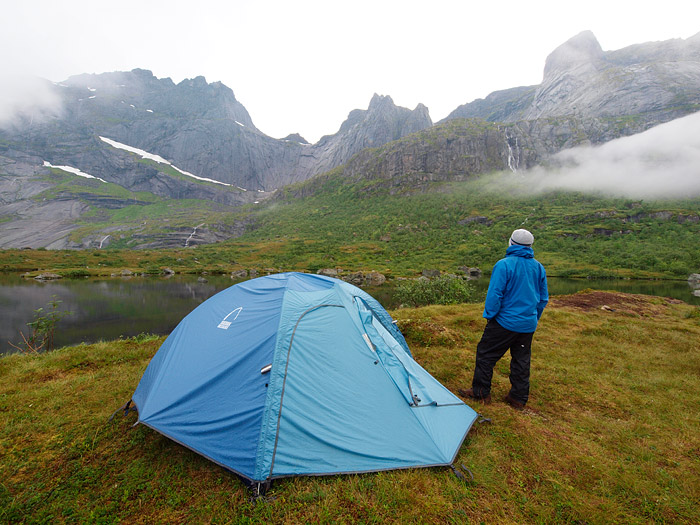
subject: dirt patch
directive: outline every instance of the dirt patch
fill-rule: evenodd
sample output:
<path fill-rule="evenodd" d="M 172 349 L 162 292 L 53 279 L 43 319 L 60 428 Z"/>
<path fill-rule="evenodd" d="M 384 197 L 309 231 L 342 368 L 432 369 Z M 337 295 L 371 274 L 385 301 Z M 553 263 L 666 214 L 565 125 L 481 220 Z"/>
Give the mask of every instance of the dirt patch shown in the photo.
<path fill-rule="evenodd" d="M 599 310 L 637 315 L 646 315 L 657 313 L 669 304 L 683 302 L 672 299 L 653 297 L 652 296 L 601 291 L 583 291 L 570 295 L 553 297 L 550 301 L 549 306 L 556 307 L 571 307 L 586 310 Z"/>

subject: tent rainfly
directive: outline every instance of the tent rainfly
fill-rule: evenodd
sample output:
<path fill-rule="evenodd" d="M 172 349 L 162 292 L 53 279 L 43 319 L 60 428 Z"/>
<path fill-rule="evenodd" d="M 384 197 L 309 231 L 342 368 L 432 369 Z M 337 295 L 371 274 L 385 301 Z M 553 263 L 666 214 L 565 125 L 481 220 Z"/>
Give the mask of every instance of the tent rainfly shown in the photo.
<path fill-rule="evenodd" d="M 477 414 L 430 375 L 412 357 L 405 340 L 386 310 L 366 292 L 340 280 L 312 274 L 284 273 L 254 279 L 233 286 L 213 296 L 187 315 L 167 338 L 149 364 L 132 397 L 140 422 L 235 473 L 259 488 L 273 479 L 288 476 L 369 472 L 403 468 L 451 465 Z"/>

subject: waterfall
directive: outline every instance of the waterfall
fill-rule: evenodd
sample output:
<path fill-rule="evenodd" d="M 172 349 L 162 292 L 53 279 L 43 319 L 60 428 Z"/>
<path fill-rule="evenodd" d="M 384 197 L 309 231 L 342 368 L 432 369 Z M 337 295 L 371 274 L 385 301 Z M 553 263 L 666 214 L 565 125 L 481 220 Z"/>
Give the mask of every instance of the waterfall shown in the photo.
<path fill-rule="evenodd" d="M 186 240 L 185 244 L 183 245 L 186 247 L 190 246 L 189 245 L 190 240 L 196 235 L 197 229 L 204 225 L 206 223 L 202 223 L 194 227 L 193 231 Z"/>
<path fill-rule="evenodd" d="M 517 136 L 514 136 L 509 133 L 509 130 L 505 130 L 505 138 L 506 144 L 508 148 L 508 166 L 511 171 L 516 172 L 518 171 L 520 159 L 519 151 L 518 140 Z"/>
<path fill-rule="evenodd" d="M 110 236 L 111 235 L 107 235 L 100 241 L 98 249 L 102 249 L 104 241 L 106 241 Z"/>

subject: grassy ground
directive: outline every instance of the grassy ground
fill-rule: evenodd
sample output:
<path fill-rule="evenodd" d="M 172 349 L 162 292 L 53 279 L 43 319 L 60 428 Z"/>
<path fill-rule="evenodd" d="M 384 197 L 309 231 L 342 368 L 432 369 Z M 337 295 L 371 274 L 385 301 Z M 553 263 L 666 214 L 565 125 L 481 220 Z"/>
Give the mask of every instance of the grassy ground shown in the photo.
<path fill-rule="evenodd" d="M 75 236 L 90 234 L 94 240 L 109 231 L 112 243 L 105 249 L 57 251 L 51 250 L 0 250 L 0 271 L 40 273 L 48 270 L 68 277 L 107 275 L 126 269 L 137 272 L 158 273 L 167 267 L 176 272 L 229 272 L 242 269 L 311 271 L 329 267 L 355 271 L 375 270 L 393 276 L 417 276 L 424 268 L 455 272 L 460 266 L 478 267 L 487 272 L 502 257 L 511 231 L 520 225 L 535 233 L 535 253 L 551 276 L 684 279 L 700 270 L 695 252 L 678 248 L 694 245 L 700 233 L 700 199 L 646 201 L 562 192 L 531 196 L 502 186 L 496 173 L 457 183 L 434 183 L 420 192 L 404 191 L 394 194 L 380 188 L 368 193 L 361 182 L 351 184 L 337 176 L 329 176 L 325 186 L 315 179 L 304 184 L 320 185 L 313 194 L 269 200 L 253 208 L 226 208 L 217 204 L 191 201 L 161 201 L 140 203 L 117 210 L 93 210 Z M 132 250 L 126 248 L 204 224 L 211 230 L 237 231 L 232 225 L 245 222 L 249 225 L 246 234 L 217 244 L 166 249 Z M 114 228 L 117 224 L 124 228 L 117 233 Z"/>
<path fill-rule="evenodd" d="M 132 428 L 134 415 L 107 423 L 110 413 L 129 398 L 162 338 L 148 337 L 67 348 L 39 356 L 14 355 L 0 360 L 0 522 L 190 523 L 195 522 L 264 523 L 561 523 L 699 523 L 700 515 L 700 309 L 665 299 L 597 292 L 558 297 L 545 312 L 534 340 L 531 401 L 521 413 L 498 401 L 508 390 L 508 358 L 496 365 L 493 405 L 472 405 L 492 422 L 474 425 L 456 460 L 473 471 L 475 482 L 466 484 L 442 467 L 370 474 L 287 479 L 276 482 L 267 498 L 253 502 L 241 482 L 221 468 L 143 426 Z M 452 391 L 470 383 L 475 347 L 482 331 L 481 304 L 400 309 L 394 312 L 418 361 Z"/>

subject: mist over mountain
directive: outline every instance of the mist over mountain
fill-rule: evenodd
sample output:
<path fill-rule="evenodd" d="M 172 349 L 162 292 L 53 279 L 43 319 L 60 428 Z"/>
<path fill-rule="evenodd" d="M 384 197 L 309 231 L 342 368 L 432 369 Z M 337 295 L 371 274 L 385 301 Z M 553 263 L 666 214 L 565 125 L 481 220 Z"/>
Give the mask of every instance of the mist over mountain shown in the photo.
<path fill-rule="evenodd" d="M 102 246 L 115 230 L 110 226 L 76 237 L 77 225 L 92 213 L 107 217 L 111 211 L 160 201 L 194 199 L 224 210 L 261 202 L 277 190 L 338 168 L 350 180 L 376 180 L 398 191 L 404 186 L 421 187 L 433 182 L 463 180 L 481 173 L 504 170 L 519 177 L 527 170 L 531 188 L 564 188 L 608 191 L 620 194 L 678 196 L 697 191 L 697 143 L 685 139 L 699 135 L 697 118 L 682 119 L 674 126 L 650 129 L 700 110 L 700 34 L 690 38 L 640 44 L 615 51 L 603 51 L 592 32 L 582 32 L 561 45 L 546 58 L 542 84 L 504 89 L 455 109 L 446 119 L 434 126 L 426 106 L 419 104 L 414 110 L 396 106 L 390 96 L 373 95 L 367 109 L 352 110 L 337 132 L 311 144 L 296 133 L 279 140 L 263 134 L 229 87 L 200 76 L 176 84 L 167 78 L 159 79 L 147 70 L 74 76 L 55 84 L 39 79 L 24 79 L 0 87 L 0 248 L 28 246 L 52 248 Z M 192 228 L 197 227 L 199 242 L 215 242 L 237 235 L 247 227 L 244 223 L 225 226 L 221 223 L 204 227 L 164 225 L 166 233 L 133 246 L 181 245 L 191 240 Z M 299 191 L 299 195 L 315 191 L 313 180 Z M 634 141 L 614 140 L 633 135 Z"/>
<path fill-rule="evenodd" d="M 546 164 L 515 172 L 503 171 L 490 178 L 489 189 L 495 192 L 507 192 L 524 195 L 536 195 L 558 190 L 575 191 L 600 195 L 638 199 L 694 198 L 700 195 L 700 112 L 662 124 L 641 133 L 612 140 L 601 145 L 584 145 L 563 150 L 548 157 Z"/>
<path fill-rule="evenodd" d="M 62 111 L 62 101 L 56 92 L 52 83 L 40 78 L 24 75 L 14 75 L 6 78 L 0 85 L 0 129 L 11 129 L 26 122 L 40 122 L 50 118 L 58 118 Z"/>

